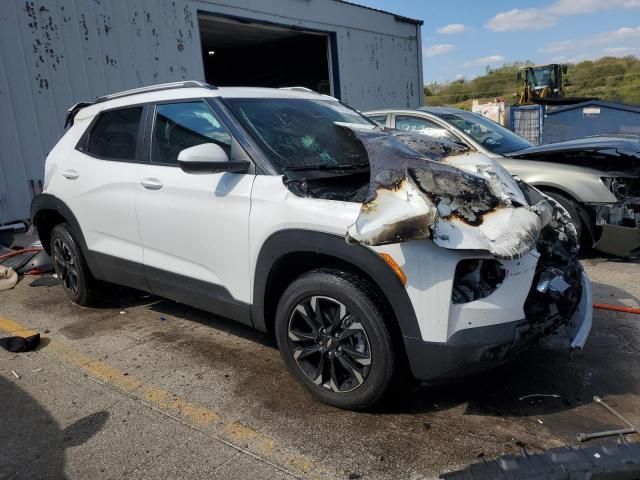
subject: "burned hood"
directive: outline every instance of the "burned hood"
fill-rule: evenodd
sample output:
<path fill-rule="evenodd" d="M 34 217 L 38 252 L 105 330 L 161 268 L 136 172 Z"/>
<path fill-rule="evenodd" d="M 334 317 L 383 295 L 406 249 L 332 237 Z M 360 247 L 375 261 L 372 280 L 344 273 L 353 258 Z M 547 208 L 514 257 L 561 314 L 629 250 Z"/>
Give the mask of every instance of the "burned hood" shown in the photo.
<path fill-rule="evenodd" d="M 506 154 L 506 157 L 568 164 L 592 168 L 607 172 L 617 172 L 636 177 L 640 176 L 640 139 L 632 137 L 612 136 L 598 136 L 541 145 Z"/>
<path fill-rule="evenodd" d="M 487 251 L 499 258 L 517 258 L 533 250 L 543 228 L 552 221 L 552 208 L 543 197 L 534 204 L 527 198 L 514 178 L 495 162 L 463 145 L 388 129 L 367 131 L 353 129 L 352 134 L 364 145 L 370 164 L 370 183 L 358 217 L 347 233 L 347 242 L 369 245 L 380 245 L 420 239 L 432 239 L 435 244 L 443 248 L 479 250 Z"/>

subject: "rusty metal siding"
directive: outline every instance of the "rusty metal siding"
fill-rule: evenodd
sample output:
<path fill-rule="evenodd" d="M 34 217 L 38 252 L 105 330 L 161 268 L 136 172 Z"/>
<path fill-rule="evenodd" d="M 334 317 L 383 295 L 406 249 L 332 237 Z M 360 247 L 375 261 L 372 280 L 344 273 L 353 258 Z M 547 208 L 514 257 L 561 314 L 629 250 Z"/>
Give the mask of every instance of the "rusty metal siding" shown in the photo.
<path fill-rule="evenodd" d="M 334 0 L 275 0 L 267 2 L 252 0 L 117 0 L 7 0 L 0 10 L 0 110 L 2 117 L 0 132 L 0 224 L 28 217 L 32 192 L 29 180 L 42 181 L 44 158 L 63 132 L 64 112 L 73 103 L 113 92 L 138 86 L 183 79 L 202 79 L 204 75 L 197 16 L 199 11 L 300 28 L 325 31 L 335 35 L 337 56 L 333 64 L 338 66 L 340 82 L 339 98 L 358 108 L 419 106 L 422 101 L 422 73 L 419 24 L 381 12 Z"/>
<path fill-rule="evenodd" d="M 87 0 L 13 0 L 4 3 L 0 12 L 0 109 L 3 117 L 0 132 L 0 224 L 27 217 L 32 194 L 30 182 L 42 180 L 44 159 L 63 131 L 65 111 L 72 103 L 116 91 L 161 82 L 191 78 L 202 78 L 203 74 L 197 26 L 192 8 L 186 1 L 131 0 L 127 1 Z"/>

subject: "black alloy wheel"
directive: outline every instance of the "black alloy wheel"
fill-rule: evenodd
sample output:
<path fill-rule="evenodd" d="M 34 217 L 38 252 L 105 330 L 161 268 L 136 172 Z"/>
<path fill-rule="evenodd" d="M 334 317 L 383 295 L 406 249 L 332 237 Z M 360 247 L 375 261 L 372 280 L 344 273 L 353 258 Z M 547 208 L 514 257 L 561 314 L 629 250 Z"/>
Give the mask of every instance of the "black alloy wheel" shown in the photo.
<path fill-rule="evenodd" d="M 334 392 L 349 392 L 361 386 L 368 376 L 372 361 L 370 342 L 365 329 L 356 316 L 351 313 L 344 304 L 333 298 L 322 296 L 311 296 L 298 303 L 291 314 L 288 329 L 288 338 L 296 363 L 308 378 L 317 385 Z"/>
<path fill-rule="evenodd" d="M 62 284 L 64 289 L 69 291 L 73 296 L 77 296 L 79 291 L 78 276 L 78 260 L 67 243 L 63 238 L 56 238 L 53 243 L 52 248 L 54 268 Z"/>
<path fill-rule="evenodd" d="M 55 271 L 68 298 L 77 305 L 88 306 L 93 303 L 98 291 L 98 283 L 92 275 L 87 265 L 80 246 L 71 232 L 70 226 L 64 222 L 55 226 L 52 231 L 50 240 L 52 261 Z"/>
<path fill-rule="evenodd" d="M 279 349 L 285 364 L 291 373 L 304 387 L 321 400 L 336 407 L 355 410 L 364 410 L 381 401 L 389 390 L 395 375 L 396 365 L 395 346 L 387 322 L 394 321 L 379 290 L 370 281 L 354 273 L 331 268 L 320 268 L 303 274 L 290 283 L 279 299 L 274 326 Z"/>

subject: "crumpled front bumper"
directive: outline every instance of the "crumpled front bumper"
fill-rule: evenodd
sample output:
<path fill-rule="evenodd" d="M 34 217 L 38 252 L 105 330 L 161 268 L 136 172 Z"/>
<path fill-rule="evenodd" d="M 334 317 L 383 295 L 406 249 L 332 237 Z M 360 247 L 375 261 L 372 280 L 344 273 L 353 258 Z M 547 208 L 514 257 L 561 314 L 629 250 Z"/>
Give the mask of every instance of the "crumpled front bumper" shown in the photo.
<path fill-rule="evenodd" d="M 420 339 L 405 337 L 404 341 L 411 369 L 415 378 L 427 382 L 435 382 L 442 379 L 453 378 L 480 372 L 506 363 L 525 350 L 546 335 L 545 342 L 549 341 L 555 346 L 561 346 L 568 349 L 583 348 L 591 330 L 592 322 L 592 292 L 591 283 L 587 275 L 582 272 L 582 292 L 580 300 L 571 320 L 552 333 L 545 333 L 544 325 L 532 325 L 527 320 L 523 320 L 462 330 L 456 333 L 446 342 L 427 342 Z"/>
<path fill-rule="evenodd" d="M 547 345 L 554 348 L 565 348 L 569 347 L 570 349 L 583 348 L 590 333 L 592 325 L 593 309 L 592 289 L 591 282 L 586 273 L 582 271 L 582 293 L 581 298 L 574 314 L 569 322 L 561 327 L 543 340 L 543 344 Z"/>
<path fill-rule="evenodd" d="M 577 309 L 567 327 L 570 337 L 570 348 L 583 348 L 590 333 L 592 325 L 593 308 L 592 289 L 591 282 L 587 274 L 583 272 L 582 286 L 583 288 L 581 299 Z"/>

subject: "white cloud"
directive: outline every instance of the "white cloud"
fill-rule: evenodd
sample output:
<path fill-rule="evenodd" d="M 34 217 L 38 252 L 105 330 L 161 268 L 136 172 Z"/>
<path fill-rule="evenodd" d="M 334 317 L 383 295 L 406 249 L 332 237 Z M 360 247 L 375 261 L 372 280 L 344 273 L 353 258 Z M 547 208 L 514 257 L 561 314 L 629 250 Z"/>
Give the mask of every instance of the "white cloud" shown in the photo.
<path fill-rule="evenodd" d="M 515 9 L 497 14 L 487 22 L 486 27 L 490 30 L 498 32 L 505 31 L 528 30 L 537 30 L 551 27 L 557 24 L 560 17 L 564 16 L 593 13 L 599 11 L 623 8 L 629 9 L 634 8 L 640 8 L 640 0 L 557 0 L 556 2 L 542 8 Z"/>
<path fill-rule="evenodd" d="M 637 48 L 629 47 L 614 47 L 610 48 L 605 48 L 603 51 L 604 54 L 610 56 L 624 56 L 636 54 L 639 50 Z"/>
<path fill-rule="evenodd" d="M 640 39 L 640 26 L 636 27 L 622 27 L 616 30 L 601 33 L 590 37 L 579 39 L 561 41 L 548 44 L 539 50 L 544 53 L 555 53 L 581 49 L 602 47 L 607 49 L 611 45 L 623 41 L 631 41 L 636 38 Z M 615 47 L 618 48 L 629 48 L 627 47 Z"/>
<path fill-rule="evenodd" d="M 573 42 L 568 40 L 564 41 L 551 43 L 540 49 L 539 50 L 544 53 L 556 53 L 568 50 L 572 48 Z"/>
<path fill-rule="evenodd" d="M 455 77 L 456 80 L 460 80 L 464 79 L 464 75 L 462 74 L 457 74 Z"/>
<path fill-rule="evenodd" d="M 590 57 L 586 54 L 583 54 L 571 57 L 563 56 L 554 57 L 551 61 L 554 63 L 568 63 L 573 64 L 581 62 L 588 59 Z"/>
<path fill-rule="evenodd" d="M 489 20 L 486 26 L 489 30 L 497 32 L 519 30 L 535 30 L 547 28 L 556 24 L 558 18 L 548 15 L 540 9 L 531 8 L 529 9 L 514 9 L 507 12 L 499 13 Z"/>
<path fill-rule="evenodd" d="M 455 49 L 455 46 L 450 44 L 440 44 L 438 45 L 434 45 L 427 47 L 423 47 L 423 54 L 428 57 L 430 57 L 445 54 Z"/>
<path fill-rule="evenodd" d="M 505 61 L 505 57 L 500 55 L 491 55 L 467 61 L 462 64 L 462 67 L 474 67 L 481 66 L 494 65 L 502 63 Z"/>
<path fill-rule="evenodd" d="M 461 33 L 467 30 L 466 26 L 462 24 L 449 24 L 438 29 L 435 31 L 439 34 L 454 34 Z"/>
<path fill-rule="evenodd" d="M 635 0 L 557 0 L 556 3 L 546 9 L 551 13 L 559 15 L 565 15 L 586 14 L 598 11 L 619 8 L 636 8 L 640 7 L 640 0 Z"/>

